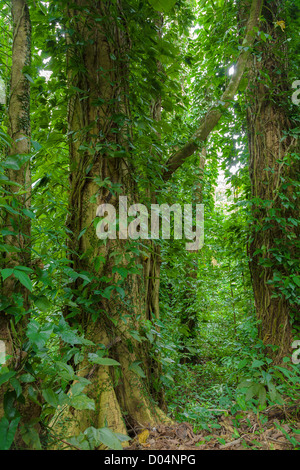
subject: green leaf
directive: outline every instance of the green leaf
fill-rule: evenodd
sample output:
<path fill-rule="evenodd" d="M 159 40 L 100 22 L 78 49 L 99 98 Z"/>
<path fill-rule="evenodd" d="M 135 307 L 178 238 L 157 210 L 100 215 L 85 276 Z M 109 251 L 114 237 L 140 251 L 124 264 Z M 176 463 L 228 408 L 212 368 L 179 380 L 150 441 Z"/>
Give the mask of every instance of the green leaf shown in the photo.
<path fill-rule="evenodd" d="M 35 141 L 32 140 L 31 142 L 33 147 L 36 152 L 39 152 L 37 151 L 41 150 L 42 146 L 39 142 Z"/>
<path fill-rule="evenodd" d="M 42 394 L 46 402 L 50 404 L 52 407 L 57 408 L 58 404 L 59 401 L 58 396 L 52 389 L 48 388 L 43 390 L 42 389 Z"/>
<path fill-rule="evenodd" d="M 72 367 L 70 365 L 60 361 L 58 361 L 57 360 L 56 365 L 58 368 L 58 372 L 60 376 L 66 380 L 74 380 L 76 377 Z"/>
<path fill-rule="evenodd" d="M 32 219 L 36 218 L 35 217 L 35 216 L 34 212 L 28 209 L 23 209 L 22 211 L 24 215 Z"/>
<path fill-rule="evenodd" d="M 293 276 L 293 280 L 295 284 L 299 287 L 300 287 L 300 277 L 298 276 Z"/>
<path fill-rule="evenodd" d="M 30 75 L 26 73 L 24 73 L 24 75 L 27 79 L 29 82 L 34 83 L 34 81 Z"/>
<path fill-rule="evenodd" d="M 263 366 L 265 363 L 264 361 L 260 360 L 254 360 L 251 365 L 251 367 L 255 368 Z"/>
<path fill-rule="evenodd" d="M 27 373 L 28 374 L 24 374 L 20 376 L 20 381 L 26 383 L 31 383 L 35 381 L 35 379 L 31 374 Z"/>
<path fill-rule="evenodd" d="M 94 400 L 85 395 L 79 395 L 71 397 L 70 404 L 73 407 L 78 410 L 95 410 L 95 404 Z"/>
<path fill-rule="evenodd" d="M 122 278 L 126 278 L 127 274 L 128 274 L 128 270 L 126 268 L 115 266 L 114 268 L 113 266 L 112 272 L 115 273 L 116 273 L 116 272 L 120 274 Z"/>
<path fill-rule="evenodd" d="M 122 449 L 121 441 L 122 442 L 130 440 L 130 438 L 124 434 L 116 433 L 112 431 L 106 427 L 98 429 L 90 427 L 85 430 L 83 434 L 88 440 L 90 444 L 90 447 L 94 449 L 99 447 L 102 443 L 103 444 L 111 449 L 120 450 Z"/>
<path fill-rule="evenodd" d="M 30 449 L 37 450 L 41 450 L 42 448 L 38 432 L 36 430 L 33 426 L 23 426 L 21 430 L 21 435 L 24 442 Z"/>
<path fill-rule="evenodd" d="M 11 156 L 7 158 L 5 162 L 3 164 L 5 168 L 16 170 L 19 170 L 21 166 L 20 161 L 20 159 L 18 155 L 14 155 L 16 156 Z"/>
<path fill-rule="evenodd" d="M 16 418 L 10 421 L 5 417 L 4 416 L 0 422 L 0 450 L 9 450 L 13 442 L 14 438 L 19 422 L 21 418 L 19 417 Z"/>
<path fill-rule="evenodd" d="M 126 435 L 119 433 L 115 433 L 116 437 L 122 442 L 129 441 L 130 439 L 130 437 Z"/>
<path fill-rule="evenodd" d="M 13 141 L 12 140 L 10 136 L 6 133 L 1 130 L 0 133 L 0 140 L 6 145 L 11 146 Z"/>
<path fill-rule="evenodd" d="M 7 371 L 9 372 L 6 372 L 0 375 L 0 386 L 2 385 L 9 380 L 10 380 L 10 378 L 14 376 L 15 374 L 16 376 L 16 372 L 12 371 Z"/>
<path fill-rule="evenodd" d="M 87 227 L 83 229 L 80 233 L 78 237 L 78 240 L 83 236 L 87 229 Z"/>
<path fill-rule="evenodd" d="M 19 265 L 15 267 L 14 270 L 22 271 L 30 273 L 34 271 L 30 268 L 26 266 Z"/>
<path fill-rule="evenodd" d="M 14 269 L 13 273 L 16 278 L 29 290 L 32 291 L 32 284 L 30 279 L 28 275 L 22 270 Z"/>
<path fill-rule="evenodd" d="M 44 312 L 46 312 L 50 309 L 52 305 L 50 301 L 48 300 L 46 296 L 41 296 L 43 297 L 40 297 L 34 301 L 35 305 L 39 308 L 38 309 Z"/>
<path fill-rule="evenodd" d="M 106 446 L 111 449 L 116 450 L 121 450 L 123 449 L 119 439 L 117 437 L 115 433 L 108 428 L 105 427 L 98 430 L 98 435 L 101 442 Z"/>
<path fill-rule="evenodd" d="M 136 330 L 132 330 L 131 329 L 130 334 L 136 341 L 141 342 L 142 342 L 142 339 L 138 332 Z"/>
<path fill-rule="evenodd" d="M 138 365 L 142 362 L 136 361 L 131 364 L 130 365 L 128 369 L 132 371 L 139 376 L 143 378 L 145 378 L 146 377 L 142 368 Z"/>
<path fill-rule="evenodd" d="M 62 340 L 63 341 L 66 343 L 73 345 L 78 344 L 82 344 L 84 343 L 84 339 L 81 339 L 76 333 L 76 329 L 74 332 L 73 330 L 69 328 L 69 329 L 59 331 L 58 333 Z"/>
<path fill-rule="evenodd" d="M 265 406 L 266 402 L 266 390 L 264 386 L 262 385 L 259 390 L 258 397 L 259 402 L 262 407 Z"/>
<path fill-rule="evenodd" d="M 37 346 L 38 350 L 39 349 L 43 348 L 50 337 L 53 331 L 54 325 L 50 323 L 46 323 L 46 324 L 41 326 L 41 325 L 34 320 L 30 320 L 32 321 L 28 324 L 27 335 L 30 341 Z"/>
<path fill-rule="evenodd" d="M 176 3 L 177 0 L 149 0 L 150 5 L 157 11 L 163 12 L 167 12 L 173 8 Z"/>
<path fill-rule="evenodd" d="M 83 434 L 84 434 L 89 442 L 92 449 L 94 449 L 100 446 L 102 443 L 100 439 L 99 432 L 99 430 L 94 427 L 91 426 L 85 430 Z"/>
<path fill-rule="evenodd" d="M 248 359 L 246 358 L 244 359 L 238 363 L 238 370 L 239 370 L 246 366 L 248 362 Z"/>
<path fill-rule="evenodd" d="M 273 383 L 269 383 L 268 385 L 268 389 L 270 396 L 271 401 L 275 401 L 277 396 L 277 392 L 274 384 Z"/>
<path fill-rule="evenodd" d="M 114 288 L 114 286 L 108 286 L 102 293 L 101 291 L 101 296 L 109 300 L 110 300 L 111 295 L 112 291 Z"/>
<path fill-rule="evenodd" d="M 89 357 L 90 362 L 105 366 L 118 366 L 121 364 L 115 360 L 114 359 L 101 357 L 96 354 L 91 353 L 88 355 Z"/>
<path fill-rule="evenodd" d="M 7 391 L 4 396 L 3 402 L 3 406 L 5 414 L 6 417 L 10 420 L 15 419 L 19 414 L 14 405 L 16 398 L 16 392 L 14 391 Z"/>
<path fill-rule="evenodd" d="M 1 272 L 2 277 L 4 281 L 13 273 L 13 269 L 9 268 L 5 268 L 7 269 L 2 269 Z"/>
<path fill-rule="evenodd" d="M 248 388 L 252 386 L 253 384 L 253 382 L 246 380 L 241 382 L 240 382 L 237 387 L 237 389 Z"/>
<path fill-rule="evenodd" d="M 83 433 L 81 433 L 76 437 L 72 437 L 68 439 L 68 442 L 71 446 L 72 447 L 78 448 L 82 450 L 91 450 L 90 444 L 89 443 L 86 437 Z"/>
<path fill-rule="evenodd" d="M 16 397 L 18 398 L 22 393 L 22 387 L 19 381 L 15 378 L 11 378 L 10 381 L 10 382 L 16 393 Z"/>
<path fill-rule="evenodd" d="M 256 392 L 255 389 L 255 384 L 253 385 L 251 385 L 248 389 L 245 396 L 245 400 L 248 401 L 254 396 Z"/>

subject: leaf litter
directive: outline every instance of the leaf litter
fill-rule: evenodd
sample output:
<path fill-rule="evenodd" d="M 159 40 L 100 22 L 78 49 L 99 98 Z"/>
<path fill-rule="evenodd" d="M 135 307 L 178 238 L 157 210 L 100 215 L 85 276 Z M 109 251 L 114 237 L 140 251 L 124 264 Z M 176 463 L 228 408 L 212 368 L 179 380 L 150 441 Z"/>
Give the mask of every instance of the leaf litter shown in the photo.
<path fill-rule="evenodd" d="M 289 406 L 279 406 L 275 405 L 257 414 L 252 411 L 241 411 L 232 416 L 228 413 L 218 417 L 218 429 L 213 426 L 208 425 L 208 429 L 196 431 L 192 424 L 186 422 L 171 424 L 160 424 L 154 428 L 142 428 L 137 427 L 133 429 L 135 435 L 126 450 L 246 450 L 288 450 L 300 448 L 300 402 Z"/>

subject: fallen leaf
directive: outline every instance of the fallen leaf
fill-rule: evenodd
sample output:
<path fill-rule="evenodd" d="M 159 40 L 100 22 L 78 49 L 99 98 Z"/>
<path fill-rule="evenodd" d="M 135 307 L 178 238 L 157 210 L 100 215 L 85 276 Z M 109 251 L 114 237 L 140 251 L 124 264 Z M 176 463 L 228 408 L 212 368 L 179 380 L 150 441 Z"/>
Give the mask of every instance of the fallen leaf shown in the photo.
<path fill-rule="evenodd" d="M 286 26 L 285 27 L 285 22 L 286 21 L 280 20 L 275 23 L 277 24 L 275 25 L 280 26 L 280 27 L 283 32 L 284 30 Z"/>
<path fill-rule="evenodd" d="M 144 429 L 138 436 L 139 443 L 141 444 L 145 444 L 149 436 L 149 431 L 146 429 Z"/>

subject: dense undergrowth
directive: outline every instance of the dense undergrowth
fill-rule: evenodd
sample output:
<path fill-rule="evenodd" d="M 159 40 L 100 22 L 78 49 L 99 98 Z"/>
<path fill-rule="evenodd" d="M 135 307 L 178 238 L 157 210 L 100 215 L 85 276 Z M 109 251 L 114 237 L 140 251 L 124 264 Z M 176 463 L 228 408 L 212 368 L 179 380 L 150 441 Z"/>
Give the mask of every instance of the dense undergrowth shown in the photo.
<path fill-rule="evenodd" d="M 240 317 L 236 325 L 224 320 L 224 312 L 217 311 L 212 314 L 210 321 L 199 325 L 198 360 L 195 364 L 188 362 L 184 364 L 174 362 L 168 369 L 168 373 L 172 378 L 172 382 L 166 389 L 166 397 L 171 416 L 178 422 L 187 422 L 192 424 L 195 432 L 206 430 L 208 435 L 213 435 L 215 431 L 221 428 L 220 419 L 225 416 L 239 417 L 241 412 L 253 413 L 257 415 L 273 407 L 283 410 L 293 407 L 294 413 L 290 417 L 288 411 L 280 421 L 281 425 L 289 423 L 298 429 L 299 417 L 300 377 L 299 365 L 292 364 L 291 358 L 285 358 L 285 366 L 275 366 L 265 353 L 265 347 L 257 338 L 257 329 L 255 319 L 251 316 L 246 318 Z M 231 439 L 239 437 L 239 423 L 237 418 Z M 296 450 L 300 448 L 298 441 L 293 441 L 292 445 Z M 268 421 L 268 417 L 262 417 L 262 428 Z M 243 340 L 235 335 L 237 330 Z"/>
<path fill-rule="evenodd" d="M 132 42 L 130 79 L 133 135 L 132 154 L 137 169 L 135 182 L 147 200 L 148 188 L 154 189 L 159 202 L 187 204 L 201 201 L 205 208 L 204 247 L 197 253 L 188 253 L 180 240 L 158 241 L 161 246 L 160 319 L 139 324 L 129 335 L 146 350 L 151 347 L 152 360 L 159 361 L 160 376 L 152 376 L 139 359 L 131 364 L 131 371 L 158 392 L 164 389 L 168 415 L 177 423 L 189 422 L 195 432 L 204 431 L 207 443 L 221 428 L 225 417 L 233 418 L 229 439 L 240 437 L 239 417 L 244 416 L 258 433 L 269 424 L 268 409 L 284 411 L 275 427 L 290 424 L 299 433 L 300 370 L 297 363 L 287 356 L 281 365 L 276 365 L 269 356 L 270 349 L 259 338 L 249 267 L 249 241 L 251 233 L 251 205 L 262 202 L 251 198 L 248 147 L 245 128 L 246 103 L 241 91 L 206 144 L 203 168 L 199 169 L 199 152 L 190 158 L 162 188 L 161 177 L 167 157 L 188 139 L 199 119 L 214 101 L 219 99 L 239 49 L 240 36 L 236 22 L 237 2 L 227 2 L 226 9 L 196 1 L 198 11 L 192 12 L 191 2 L 181 1 L 170 16 L 163 41 L 157 39 L 156 17 L 146 2 L 129 2 L 128 6 L 139 3 L 129 14 Z M 68 99 L 83 90 L 69 90 L 67 86 L 65 37 L 74 33 L 67 25 L 57 2 L 50 2 L 49 8 L 42 2 L 32 2 L 31 9 L 33 32 L 32 67 L 30 71 L 32 136 L 31 155 L 32 194 L 30 211 L 21 207 L 7 186 L 15 186 L 7 177 L 7 170 L 23 170 L 17 157 L 7 157 L 11 145 L 5 113 L 1 116 L 0 149 L 0 181 L 3 191 L 0 202 L 1 215 L 4 221 L 7 213 L 31 219 L 30 266 L 21 262 L 13 269 L 6 267 L 10 253 L 22 253 L 22 249 L 5 243 L 9 233 L 4 225 L 0 227 L 1 314 L 10 315 L 12 330 L 20 357 L 10 368 L 3 366 L 0 370 L 0 386 L 3 391 L 3 416 L 0 421 L 0 448 L 48 449 L 52 445 L 89 450 L 103 446 L 118 450 L 128 438 L 115 433 L 105 425 L 99 429 L 92 427 L 64 442 L 64 436 L 56 435 L 50 425 L 57 410 L 65 406 L 77 411 L 93 412 L 98 405 L 89 395 L 90 373 L 100 366 L 113 367 L 114 386 L 122 382 L 122 373 L 110 347 L 87 340 L 81 318 L 83 311 L 92 326 L 102 319 L 112 321 L 110 309 L 99 309 L 99 300 L 108 304 L 113 296 L 121 296 L 126 313 L 126 288 L 131 275 L 136 273 L 135 258 L 142 254 L 144 262 L 149 255 L 142 242 L 125 247 L 132 262 L 124 266 L 121 258 L 115 257 L 113 273 L 121 275 L 115 285 L 109 275 L 97 276 L 102 262 L 100 255 L 95 258 L 93 270 L 76 270 L 70 262 L 70 240 L 75 237 L 67 225 L 70 171 L 66 120 Z M 260 247 L 262 263 L 272 263 L 277 295 L 290 299 L 293 309 L 299 301 L 299 259 L 291 257 L 283 240 L 279 236 L 277 248 L 268 259 L 263 258 L 267 247 Z M 24 308 L 22 297 L 17 291 L 8 299 L 3 285 L 9 277 L 19 288 L 24 287 L 30 299 L 30 310 Z M 275 212 L 265 219 L 266 228 L 275 221 L 286 227 L 298 226 L 299 222 L 293 218 L 286 222 Z M 24 405 L 38 408 L 38 416 L 23 424 L 19 410 Z M 11 19 L 6 2 L 0 2 L 3 7 L 2 27 L 9 32 Z M 149 117 L 149 108 L 161 100 L 161 122 Z M 119 194 L 120 184 L 98 178 L 97 184 Z M 296 197 L 300 182 L 290 179 L 283 182 Z M 0 40 L 10 52 L 12 39 L 7 35 Z M 194 13 L 199 16 L 198 27 L 190 31 Z M 292 448 L 299 448 L 298 440 L 288 437 Z M 140 26 L 146 31 L 144 45 L 140 40 Z M 163 81 L 157 71 L 158 61 L 164 69 Z M 5 83 L 9 83 L 9 68 L 2 72 Z M 293 58 L 293 78 L 297 78 L 298 66 Z M 288 266 L 290 275 L 281 272 L 282 266 Z M 292 37 L 293 48 L 299 47 L 297 38 Z M 85 235 L 86 227 L 77 235 L 79 240 Z M 17 443 L 13 441 L 17 430 L 21 436 Z M 88 356 L 88 362 L 81 368 L 83 356 Z M 110 116 L 117 124 L 121 115 Z M 275 194 L 285 202 L 284 192 Z M 224 437 L 217 436 L 219 443 L 224 445 Z M 259 424 L 253 422 L 252 415 L 259 419 Z M 296 247 L 296 240 L 291 238 L 290 244 Z M 293 164 L 287 156 L 285 165 Z M 1 112 L 8 105 L 1 104 Z M 273 202 L 265 200 L 266 207 Z M 158 157 L 153 158 L 154 148 Z M 294 310 L 290 319 L 295 320 Z"/>
<path fill-rule="evenodd" d="M 252 413 L 257 416 L 269 409 L 294 409 L 292 415 L 283 412 L 282 424 L 291 422 L 298 430 L 300 389 L 300 368 L 294 352 L 294 360 L 290 357 L 285 357 L 282 365 L 275 365 L 269 354 L 270 349 L 258 338 L 258 322 L 256 318 L 253 296 L 243 248 L 243 238 L 236 238 L 232 246 L 232 234 L 227 236 L 230 249 L 224 243 L 224 232 L 235 222 L 235 231 L 242 234 L 244 224 L 242 215 L 217 209 L 212 218 L 207 224 L 207 230 L 214 243 L 204 247 L 195 261 L 195 255 L 190 255 L 194 263 L 202 266 L 196 277 L 188 278 L 191 282 L 189 288 L 185 273 L 180 274 L 178 249 L 172 261 L 162 266 L 162 361 L 164 365 L 163 381 L 166 388 L 166 398 L 170 414 L 176 421 L 192 423 L 195 431 L 206 430 L 210 434 L 221 428 L 220 419 L 229 416 L 235 417 L 242 413 Z M 231 438 L 239 436 L 239 423 L 236 419 L 236 428 Z M 299 442 L 294 440 L 291 444 L 293 448 L 299 448 Z M 195 321 L 188 326 L 187 319 L 192 315 Z M 172 285 L 172 271 L 176 270 L 177 276 Z M 268 421 L 268 417 L 262 417 L 262 428 Z M 197 295 L 193 294 L 192 286 L 197 286 Z M 238 252 L 239 264 L 234 258 Z M 182 252 L 182 257 L 188 256 Z"/>

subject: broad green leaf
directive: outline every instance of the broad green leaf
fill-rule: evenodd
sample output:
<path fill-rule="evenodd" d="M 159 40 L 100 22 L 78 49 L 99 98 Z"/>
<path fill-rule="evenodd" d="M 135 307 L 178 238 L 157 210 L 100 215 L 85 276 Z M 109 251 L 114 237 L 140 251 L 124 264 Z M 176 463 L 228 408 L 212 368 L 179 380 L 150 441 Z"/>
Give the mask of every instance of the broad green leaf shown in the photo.
<path fill-rule="evenodd" d="M 5 415 L 10 421 L 14 419 L 19 416 L 19 414 L 15 407 L 16 393 L 15 391 L 7 391 L 4 396 L 3 403 L 3 407 L 5 414 Z"/>
<path fill-rule="evenodd" d="M 71 448 L 74 448 L 84 450 L 92 450 L 88 440 L 87 440 L 86 436 L 82 433 L 81 433 L 76 437 L 71 437 L 70 439 L 69 437 L 67 442 L 69 443 Z"/>
<path fill-rule="evenodd" d="M 42 389 L 42 394 L 46 402 L 50 404 L 52 407 L 56 408 L 58 405 L 59 399 L 58 401 L 58 396 L 52 389 L 48 388 L 43 390 Z"/>
<path fill-rule="evenodd" d="M 0 375 L 0 386 L 2 385 L 9 380 L 15 375 L 16 375 L 16 372 L 12 371 L 7 371 L 9 372 L 6 372 Z"/>
<path fill-rule="evenodd" d="M 129 370 L 133 371 L 134 373 L 143 378 L 145 378 L 146 377 L 144 372 L 140 366 L 139 367 L 140 362 L 138 361 L 136 361 L 129 365 Z"/>
<path fill-rule="evenodd" d="M 10 382 L 16 393 L 16 397 L 18 398 L 22 393 L 22 387 L 20 383 L 17 379 L 13 377 L 13 378 L 10 379 Z"/>
<path fill-rule="evenodd" d="M 34 83 L 34 81 L 30 75 L 26 73 L 24 73 L 24 75 L 28 80 L 29 82 Z"/>
<path fill-rule="evenodd" d="M 88 427 L 84 432 L 84 434 L 88 440 L 92 449 L 96 448 L 103 444 L 112 449 L 122 450 L 121 442 L 125 442 L 131 439 L 127 436 L 119 433 L 112 432 L 109 428 L 103 428 L 97 429 L 93 427 Z"/>
<path fill-rule="evenodd" d="M 54 325 L 50 323 L 46 323 L 45 325 L 41 325 L 34 320 L 33 320 L 29 323 L 27 331 L 27 335 L 30 341 L 34 344 L 40 349 L 43 348 L 50 337 L 53 331 Z"/>
<path fill-rule="evenodd" d="M 85 395 L 78 395 L 70 398 L 70 405 L 76 409 L 79 410 L 95 410 L 95 404 L 94 400 Z"/>
<path fill-rule="evenodd" d="M 1 272 L 2 277 L 4 281 L 13 273 L 13 269 L 9 268 L 5 268 L 7 269 L 2 269 Z"/>
<path fill-rule="evenodd" d="M 266 402 L 266 390 L 264 386 L 262 385 L 259 390 L 258 396 L 259 402 L 262 407 L 265 406 Z"/>
<path fill-rule="evenodd" d="M 254 360 L 251 365 L 251 367 L 255 368 L 263 366 L 265 363 L 264 361 L 260 360 Z"/>
<path fill-rule="evenodd" d="M 32 285 L 31 281 L 29 277 L 24 271 L 16 269 L 15 268 L 13 273 L 16 278 L 29 290 L 32 291 Z"/>
<path fill-rule="evenodd" d="M 21 164 L 20 159 L 18 155 L 14 155 L 16 156 L 11 156 L 7 158 L 5 162 L 3 164 L 6 168 L 15 170 L 19 170 L 21 168 Z"/>
<path fill-rule="evenodd" d="M 172 9 L 174 5 L 175 5 L 177 0 L 149 0 L 149 2 L 154 9 L 161 12 L 167 12 Z"/>
<path fill-rule="evenodd" d="M 113 273 L 117 273 L 121 275 L 123 277 L 121 278 L 126 278 L 127 274 L 128 274 L 128 270 L 125 268 L 116 266 L 114 267 L 113 267 L 112 271 Z"/>
<path fill-rule="evenodd" d="M 32 375 L 28 373 L 26 374 L 21 375 L 19 379 L 20 379 L 21 382 L 26 383 L 31 383 L 35 381 L 34 375 L 33 377 Z"/>
<path fill-rule="evenodd" d="M 19 417 L 16 418 L 10 421 L 5 417 L 4 416 L 0 422 L 0 450 L 9 450 L 13 442 L 14 438 L 19 422 L 21 418 Z"/>
<path fill-rule="evenodd" d="M 35 213 L 32 211 L 28 209 L 23 209 L 22 211 L 24 215 L 32 219 L 36 218 L 35 217 Z"/>
<path fill-rule="evenodd" d="M 98 430 L 99 434 L 99 438 L 102 443 L 109 448 L 115 450 L 121 450 L 123 449 L 119 439 L 117 437 L 115 433 L 108 428 L 102 428 Z"/>
<path fill-rule="evenodd" d="M 75 374 L 72 367 L 70 365 L 60 361 L 58 361 L 57 360 L 56 365 L 58 369 L 58 374 L 63 378 L 66 380 L 72 380 L 76 378 Z"/>
<path fill-rule="evenodd" d="M 48 300 L 46 296 L 41 296 L 43 297 L 40 297 L 34 301 L 35 304 L 41 311 L 46 312 L 50 309 L 52 305 L 50 301 Z"/>
<path fill-rule="evenodd" d="M 110 286 L 106 288 L 105 287 L 104 291 L 101 292 L 101 296 L 102 296 L 107 299 L 110 300 L 111 295 L 114 288 L 113 286 Z"/>
<path fill-rule="evenodd" d="M 21 435 L 24 442 L 28 447 L 29 448 L 35 450 L 41 450 L 42 448 L 38 432 L 37 431 L 33 426 L 23 426 L 21 430 Z"/>
<path fill-rule="evenodd" d="M 83 434 L 85 435 L 89 442 L 92 449 L 93 448 L 94 449 L 100 446 L 102 443 L 100 439 L 99 432 L 99 430 L 94 427 L 90 427 L 86 429 Z"/>
<path fill-rule="evenodd" d="M 120 364 L 119 362 L 113 359 L 109 358 L 101 357 L 96 354 L 92 353 L 88 354 L 90 362 L 105 366 L 119 366 Z"/>

